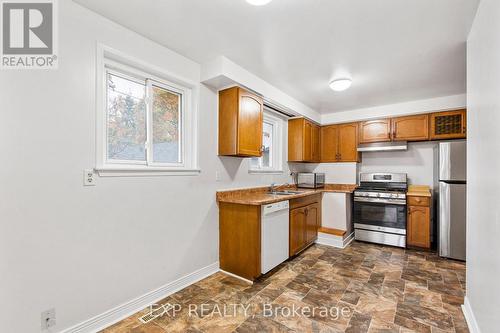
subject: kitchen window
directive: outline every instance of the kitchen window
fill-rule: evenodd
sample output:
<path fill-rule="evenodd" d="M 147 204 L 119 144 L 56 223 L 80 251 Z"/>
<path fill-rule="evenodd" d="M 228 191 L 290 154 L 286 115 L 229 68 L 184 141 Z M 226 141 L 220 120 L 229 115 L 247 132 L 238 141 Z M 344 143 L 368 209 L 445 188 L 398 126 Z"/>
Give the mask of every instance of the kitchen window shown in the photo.
<path fill-rule="evenodd" d="M 250 173 L 283 173 L 283 129 L 283 120 L 273 115 L 269 111 L 265 111 L 264 116 L 263 125 L 262 156 L 257 158 L 252 158 L 250 162 Z"/>
<path fill-rule="evenodd" d="M 170 80 L 166 78 L 114 60 L 104 58 L 102 74 L 101 95 L 102 106 L 98 115 L 98 134 L 100 138 L 97 160 L 97 169 L 100 175 L 131 175 L 143 173 L 149 175 L 153 172 L 160 174 L 186 174 L 197 173 L 196 164 L 196 154 L 195 117 L 193 95 L 193 88 Z"/>

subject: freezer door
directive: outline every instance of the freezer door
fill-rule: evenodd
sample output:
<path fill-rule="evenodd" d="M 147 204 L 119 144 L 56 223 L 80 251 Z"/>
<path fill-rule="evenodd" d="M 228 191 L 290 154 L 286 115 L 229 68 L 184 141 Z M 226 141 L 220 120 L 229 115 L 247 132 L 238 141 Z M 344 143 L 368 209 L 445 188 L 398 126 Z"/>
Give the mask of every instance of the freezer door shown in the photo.
<path fill-rule="evenodd" d="M 453 142 L 444 142 L 439 144 L 439 179 L 442 180 L 466 181 L 466 141 L 455 141 Z"/>
<path fill-rule="evenodd" d="M 440 181 L 439 188 L 439 256 L 461 260 L 466 260 L 466 184 L 451 184 Z"/>

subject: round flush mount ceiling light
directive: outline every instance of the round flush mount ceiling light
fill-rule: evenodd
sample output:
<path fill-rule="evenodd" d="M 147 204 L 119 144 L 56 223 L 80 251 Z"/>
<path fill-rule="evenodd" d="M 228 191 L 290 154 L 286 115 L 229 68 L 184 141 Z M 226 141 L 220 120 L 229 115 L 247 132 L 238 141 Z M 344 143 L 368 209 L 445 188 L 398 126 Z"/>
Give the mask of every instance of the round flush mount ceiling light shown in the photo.
<path fill-rule="evenodd" d="M 346 90 L 352 85 L 352 80 L 348 78 L 344 78 L 340 79 L 336 79 L 331 81 L 329 85 L 331 89 L 338 92 Z"/>
<path fill-rule="evenodd" d="M 250 4 L 256 6 L 262 6 L 267 4 L 271 2 L 273 0 L 245 0 Z"/>

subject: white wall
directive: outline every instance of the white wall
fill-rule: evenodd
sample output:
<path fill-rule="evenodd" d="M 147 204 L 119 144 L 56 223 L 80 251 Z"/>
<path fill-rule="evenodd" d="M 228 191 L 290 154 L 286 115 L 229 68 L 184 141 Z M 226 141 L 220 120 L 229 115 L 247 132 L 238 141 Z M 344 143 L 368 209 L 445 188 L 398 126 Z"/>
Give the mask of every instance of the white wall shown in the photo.
<path fill-rule="evenodd" d="M 436 158 L 435 149 L 437 142 L 412 142 L 408 144 L 408 151 L 374 152 L 362 152 L 362 162 L 358 164 L 354 163 L 333 163 L 311 164 L 300 164 L 298 163 L 290 164 L 290 169 L 294 171 L 311 172 L 322 172 L 326 174 L 326 183 L 347 184 L 354 184 L 358 182 L 358 174 L 361 172 L 381 172 L 408 173 L 409 184 L 434 186 L 434 165 Z"/>
<path fill-rule="evenodd" d="M 329 182 L 342 183 L 356 183 L 359 172 L 399 172 L 408 173 L 410 184 L 426 185 L 433 186 L 434 169 L 433 171 L 434 157 L 432 152 L 434 143 L 410 143 L 408 151 L 400 152 L 365 152 L 362 156 L 362 162 L 357 167 L 355 163 L 329 164 L 301 167 L 307 171 L 326 172 Z M 436 111 L 457 109 L 466 107 L 466 95 L 454 95 L 441 97 L 373 107 L 323 114 L 321 118 L 322 125 L 360 121 L 379 118 L 401 116 Z"/>
<path fill-rule="evenodd" d="M 484 333 L 498 332 L 500 325 L 500 285 L 498 281 L 500 277 L 500 197 L 499 193 L 500 179 L 497 175 L 500 169 L 500 133 L 499 129 L 500 119 L 500 2 L 496 0 L 482 0 L 468 41 L 468 180 L 467 225 L 467 298 L 480 330 Z"/>
<path fill-rule="evenodd" d="M 327 192 L 323 194 L 322 201 L 322 206 L 321 227 L 337 229 L 346 231 L 345 237 L 350 236 L 352 229 L 352 225 L 350 216 L 351 214 L 351 194 Z"/>
<path fill-rule="evenodd" d="M 449 110 L 464 108 L 466 105 L 466 97 L 465 93 L 460 95 L 456 95 L 420 100 L 412 101 L 401 103 L 377 106 L 339 112 L 327 113 L 322 115 L 321 120 L 321 124 L 325 125 L 329 124 L 373 119 L 387 117 L 393 117 L 438 111 Z"/>
<path fill-rule="evenodd" d="M 408 150 L 404 151 L 384 152 L 362 152 L 362 162 L 359 166 L 359 172 L 381 172 L 404 173 L 408 173 L 408 180 L 410 184 L 423 185 L 427 185 L 433 187 L 434 175 L 435 148 L 438 144 L 434 142 L 419 142 L 415 143 L 408 143 Z"/>
<path fill-rule="evenodd" d="M 322 172 L 326 174 L 326 183 L 347 184 L 356 184 L 358 181 L 358 174 L 361 172 L 381 172 L 408 173 L 409 184 L 423 185 L 427 185 L 432 188 L 434 184 L 434 165 L 436 158 L 435 149 L 437 142 L 412 142 L 408 144 L 408 151 L 376 152 L 362 152 L 362 162 L 358 164 L 354 163 L 340 163 L 304 164 L 296 163 L 290 164 L 291 171 L 312 172 Z"/>
<path fill-rule="evenodd" d="M 218 260 L 218 230 L 215 191 L 219 189 L 265 185 L 292 181 L 287 172 L 279 175 L 248 175 L 248 160 L 217 157 L 217 96 L 215 91 L 202 85 L 200 89 L 199 128 L 200 166 L 202 171 L 200 176 L 108 178 L 99 178 L 97 187 L 83 187 L 83 169 L 95 166 L 95 53 L 97 41 L 190 80 L 200 81 L 199 65 L 111 22 L 69 1 L 59 1 L 59 69 L 54 71 L 2 71 L 0 78 L 0 148 L 3 158 L 0 175 L 0 308 L 1 332 L 40 332 L 40 313 L 55 306 L 57 313 L 57 331 L 81 322 Z M 356 165 L 351 163 L 331 166 L 330 182 L 355 183 Z M 498 228 L 498 213 L 492 204 L 479 223 L 495 221 Z M 491 129 L 481 134 L 498 138 L 485 117 L 481 119 Z M 221 182 L 215 182 L 215 171 L 221 172 Z M 499 116 L 486 109 L 485 113 L 492 119 Z M 481 205 L 492 196 L 484 196 Z M 479 134 L 476 128 L 474 134 L 477 141 Z M 494 226 L 484 225 L 491 232 Z M 482 155 L 487 147 L 478 150 Z M 477 127 L 478 119 L 472 121 Z"/>
<path fill-rule="evenodd" d="M 325 173 L 325 182 L 333 184 L 356 184 L 357 164 L 355 163 L 323 163 L 319 164 L 315 163 L 290 163 L 290 169 L 295 172 L 310 172 Z"/>
<path fill-rule="evenodd" d="M 258 93 L 264 97 L 266 103 L 290 114 L 295 115 L 303 116 L 319 123 L 321 120 L 321 116 L 318 112 L 294 98 L 288 95 L 249 71 L 223 56 L 220 56 L 210 62 L 206 63 L 202 65 L 201 81 L 207 85 L 216 88 L 223 89 L 229 86 L 239 85 L 245 87 Z"/>
<path fill-rule="evenodd" d="M 0 148 L 3 158 L 0 175 L 0 331 L 12 333 L 40 332 L 40 313 L 55 306 L 57 314 L 56 331 L 72 326 L 194 271 L 218 261 L 218 217 L 215 193 L 218 188 L 251 186 L 290 181 L 289 174 L 260 176 L 247 174 L 248 160 L 217 158 L 217 94 L 205 86 L 200 87 L 199 134 L 201 172 L 200 176 L 107 178 L 99 178 L 96 187 L 83 187 L 83 169 L 95 167 L 95 58 L 97 41 L 193 81 L 200 81 L 200 66 L 69 1 L 59 1 L 60 28 L 59 33 L 59 69 L 52 71 L 2 71 L 0 78 Z M 221 171 L 222 182 L 215 183 L 215 171 Z"/>

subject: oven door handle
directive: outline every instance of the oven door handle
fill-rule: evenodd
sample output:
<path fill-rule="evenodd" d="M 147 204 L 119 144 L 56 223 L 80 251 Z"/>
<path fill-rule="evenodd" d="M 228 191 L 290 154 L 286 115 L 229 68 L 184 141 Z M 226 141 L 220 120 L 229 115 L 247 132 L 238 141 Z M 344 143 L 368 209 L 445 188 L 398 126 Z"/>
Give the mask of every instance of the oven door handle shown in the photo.
<path fill-rule="evenodd" d="M 355 197 L 354 200 L 356 202 L 376 203 L 390 204 L 395 205 L 406 205 L 406 200 L 402 199 L 387 199 L 375 198 Z"/>

